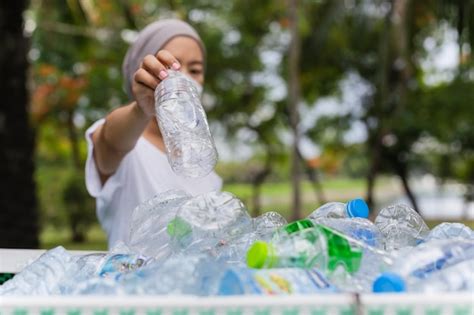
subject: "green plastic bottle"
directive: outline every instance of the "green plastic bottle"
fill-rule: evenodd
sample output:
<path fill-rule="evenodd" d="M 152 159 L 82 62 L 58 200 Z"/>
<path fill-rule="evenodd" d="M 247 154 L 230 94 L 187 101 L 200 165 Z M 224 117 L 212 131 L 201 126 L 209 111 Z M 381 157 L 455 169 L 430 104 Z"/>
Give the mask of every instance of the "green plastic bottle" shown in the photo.
<path fill-rule="evenodd" d="M 283 227 L 282 226 L 282 230 L 289 234 L 300 231 L 304 229 L 311 228 L 315 226 L 315 225 L 311 220 L 307 219 L 302 219 L 304 220 L 298 220 L 290 223 Z"/>
<path fill-rule="evenodd" d="M 250 248 L 247 253 L 247 263 L 249 267 L 256 268 L 296 267 L 303 268 L 321 267 L 327 265 L 327 257 L 326 242 L 324 234 L 318 229 L 312 228 L 308 228 L 291 234 L 281 235 L 277 241 L 268 242 L 260 241 L 255 242 Z"/>
<path fill-rule="evenodd" d="M 270 243 L 259 241 L 254 243 L 247 253 L 247 263 L 249 267 L 256 268 L 289 267 L 311 268 L 315 267 L 322 270 L 333 272 L 340 266 L 344 267 L 348 273 L 354 273 L 359 269 L 362 256 L 362 249 L 357 247 L 352 246 L 346 236 L 332 229 L 322 225 L 315 224 L 311 221 L 306 219 L 293 222 L 284 227 L 277 232 L 274 238 Z"/>

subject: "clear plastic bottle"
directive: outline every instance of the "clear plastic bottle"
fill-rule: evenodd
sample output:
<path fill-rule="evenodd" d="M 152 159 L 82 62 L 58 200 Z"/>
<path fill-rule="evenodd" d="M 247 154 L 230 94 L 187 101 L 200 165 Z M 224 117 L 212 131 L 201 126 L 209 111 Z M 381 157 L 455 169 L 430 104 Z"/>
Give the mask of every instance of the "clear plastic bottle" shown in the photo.
<path fill-rule="evenodd" d="M 84 280 L 71 287 L 70 291 L 67 295 L 88 295 L 111 296 L 124 295 L 125 293 L 121 284 L 115 279 L 95 276 Z"/>
<path fill-rule="evenodd" d="M 393 265 L 394 257 L 383 250 L 369 245 L 365 242 L 351 237 L 325 226 L 315 223 L 308 219 L 293 222 L 280 229 L 274 236 L 270 246 L 266 245 L 255 244 L 254 253 L 248 253 L 247 258 L 248 265 L 257 268 L 261 266 L 269 268 L 276 265 L 287 267 L 293 266 L 312 267 L 307 264 L 300 265 L 301 260 L 311 262 L 312 252 L 305 252 L 301 250 L 301 240 L 288 244 L 288 237 L 299 239 L 301 234 L 308 230 L 317 229 L 324 235 L 325 242 L 321 243 L 321 238 L 312 235 L 313 231 L 306 235 L 310 243 L 314 241 L 317 254 L 323 257 L 316 260 L 314 266 L 326 273 L 332 283 L 342 290 L 350 292 L 365 292 L 370 291 L 374 280 L 380 273 L 385 271 L 389 266 Z M 260 251 L 264 252 L 263 257 L 267 256 L 271 258 L 264 260 L 263 265 Z M 352 221 L 355 219 L 332 219 L 336 221 Z M 279 255 L 283 257 L 283 261 L 271 257 Z M 275 255 L 275 244 L 279 245 L 280 249 Z"/>
<path fill-rule="evenodd" d="M 321 272 L 316 269 L 286 268 L 264 269 L 258 270 L 246 268 L 231 268 L 226 270 L 219 283 L 218 295 L 241 295 L 245 294 L 264 295 L 278 295 L 301 294 L 333 293 L 337 291 L 335 287 L 331 284 Z"/>
<path fill-rule="evenodd" d="M 245 265 L 245 257 L 248 250 L 251 245 L 258 240 L 266 241 L 270 241 L 276 230 L 287 224 L 286 219 L 276 212 L 267 212 L 253 219 L 253 230 L 247 233 L 242 234 L 238 237 L 233 239 L 233 240 L 221 245 L 218 258 L 220 261 L 224 261 L 229 264 Z"/>
<path fill-rule="evenodd" d="M 398 204 L 381 209 L 374 222 L 383 235 L 385 250 L 392 250 L 402 248 L 408 246 L 414 246 L 424 241 L 429 232 L 429 228 L 419 214 L 414 210 L 408 206 L 403 204 Z"/>
<path fill-rule="evenodd" d="M 445 222 L 438 225 L 431 230 L 426 240 L 427 241 L 436 240 L 451 239 L 455 238 L 468 239 L 474 240 L 474 232 L 470 228 L 463 224 L 459 223 L 451 223 Z"/>
<path fill-rule="evenodd" d="M 352 246 L 344 235 L 327 227 L 320 225 L 312 227 L 296 230 L 294 222 L 284 228 L 285 232 L 282 232 L 270 243 L 259 241 L 255 242 L 249 250 L 247 254 L 247 265 L 252 268 L 269 268 L 282 267 L 317 268 L 324 272 L 328 271 L 333 272 L 340 267 L 343 267 L 347 272 L 352 273 L 359 269 L 362 256 L 362 252 L 361 248 Z M 307 221 L 308 226 L 313 223 L 309 220 L 300 220 L 299 223 L 303 223 Z M 288 230 L 295 230 L 288 234 Z"/>
<path fill-rule="evenodd" d="M 326 203 L 312 212 L 307 218 L 317 222 L 319 219 L 328 218 L 351 218 L 355 217 L 368 218 L 369 213 L 369 209 L 367 203 L 362 199 L 359 198 L 348 201 L 347 203 L 335 202 Z"/>
<path fill-rule="evenodd" d="M 444 292 L 450 292 L 467 291 L 474 292 L 474 259 L 471 259 L 447 268 L 434 275 L 425 279 L 420 279 L 417 281 L 408 284 L 407 290 L 410 291 L 427 293 Z"/>
<path fill-rule="evenodd" d="M 168 77 L 161 82 L 157 87 L 155 91 L 155 109 L 159 127 L 166 147 L 168 159 L 172 169 L 177 174 L 186 177 L 202 177 L 210 173 L 214 168 L 217 162 L 217 152 L 215 146 L 214 141 L 210 132 L 205 112 L 201 104 L 199 93 L 192 79 L 180 72 L 169 70 Z"/>
<path fill-rule="evenodd" d="M 167 226 L 170 221 L 174 219 L 178 210 L 184 203 L 192 198 L 191 195 L 179 190 L 170 190 L 159 194 L 137 206 L 133 211 L 132 216 L 130 235 L 127 245 L 135 252 L 141 253 L 157 260 L 161 260 L 165 259 L 171 255 L 171 250 L 169 246 L 170 238 L 167 232 Z"/>
<path fill-rule="evenodd" d="M 277 212 L 270 211 L 262 214 L 259 216 L 253 219 L 254 230 L 258 235 L 261 239 L 270 239 L 274 232 L 278 229 L 288 224 L 287 220 Z"/>
<path fill-rule="evenodd" d="M 107 255 L 106 253 L 92 253 L 94 254 L 80 255 L 74 256 L 72 260 L 70 268 L 68 268 L 67 272 L 62 280 L 59 285 L 60 289 L 60 293 L 64 295 L 70 295 L 75 293 L 78 287 L 81 283 L 89 281 L 90 279 L 99 278 L 98 274 L 98 269 L 104 260 Z"/>
<path fill-rule="evenodd" d="M 134 272 L 125 274 L 117 280 L 118 285 L 128 294 L 146 295 L 181 294 L 190 294 L 204 296 L 216 293 L 219 280 L 225 267 L 205 254 L 190 255 L 186 254 L 178 254 L 161 263 L 156 263 L 148 265 Z"/>
<path fill-rule="evenodd" d="M 11 279 L 0 286 L 0 296 L 5 295 L 43 295 L 60 294 L 59 285 L 67 271 L 72 258 L 72 257 L 63 247 L 59 246 L 48 251 L 23 269 L 20 273 L 17 274 Z"/>
<path fill-rule="evenodd" d="M 405 291 L 408 283 L 433 276 L 446 268 L 468 260 L 474 259 L 474 241 L 455 239 L 453 240 L 434 241 L 421 244 L 397 259 L 389 270 L 381 274 L 373 283 L 373 292 L 400 292 Z"/>
<path fill-rule="evenodd" d="M 124 254 L 116 253 L 105 256 L 102 261 L 97 273 L 100 277 L 116 278 L 120 276 L 121 274 L 134 271 L 144 266 L 150 259 L 147 257 L 141 255 L 131 254 Z"/>
<path fill-rule="evenodd" d="M 176 251 L 184 251 L 190 254 L 194 254 L 204 251 L 214 251 L 219 250 L 221 246 L 229 243 L 247 233 L 251 232 L 253 227 L 252 220 L 242 202 L 232 194 L 227 192 L 212 192 L 194 197 L 182 205 L 178 211 L 176 217 L 168 224 L 167 231 L 171 238 L 171 246 Z"/>
<path fill-rule="evenodd" d="M 372 222 L 367 219 L 357 217 L 353 218 L 344 218 L 340 219 L 326 218 L 316 221 L 320 224 L 327 226 L 344 234 L 345 235 L 357 240 L 359 240 L 365 243 L 370 246 L 378 248 L 383 248 L 383 237 L 379 229 Z"/>

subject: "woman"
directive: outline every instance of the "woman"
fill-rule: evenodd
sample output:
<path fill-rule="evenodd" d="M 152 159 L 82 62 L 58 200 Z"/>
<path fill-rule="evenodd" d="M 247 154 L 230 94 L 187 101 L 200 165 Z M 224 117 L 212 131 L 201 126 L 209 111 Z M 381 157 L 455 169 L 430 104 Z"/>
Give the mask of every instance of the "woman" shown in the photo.
<path fill-rule="evenodd" d="M 205 60 L 205 51 L 204 46 L 197 32 L 188 24 L 180 20 L 169 19 L 152 23 L 140 32 L 137 39 L 128 50 L 123 63 L 123 74 L 126 90 L 130 100 L 129 104 L 116 109 L 102 119 L 93 124 L 85 133 L 88 144 L 88 156 L 86 164 L 86 185 L 89 192 L 96 200 L 98 219 L 108 235 L 109 248 L 119 241 L 127 242 L 132 212 L 137 205 L 159 193 L 172 189 L 181 189 L 193 195 L 221 189 L 222 181 L 214 172 L 203 178 L 197 179 L 179 178 L 171 169 L 166 156 L 164 144 L 155 116 L 154 101 L 154 90 L 161 80 L 166 79 L 168 69 L 181 71 L 197 82 L 201 88 L 204 82 Z"/>

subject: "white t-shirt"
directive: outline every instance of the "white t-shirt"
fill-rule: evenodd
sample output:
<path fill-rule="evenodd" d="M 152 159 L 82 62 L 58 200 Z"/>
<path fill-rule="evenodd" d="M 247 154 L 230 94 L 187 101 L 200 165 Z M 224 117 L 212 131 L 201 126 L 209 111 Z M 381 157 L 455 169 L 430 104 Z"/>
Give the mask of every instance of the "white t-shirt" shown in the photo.
<path fill-rule="evenodd" d="M 93 124 L 86 132 L 86 138 L 88 145 L 88 153 L 85 170 L 86 187 L 90 195 L 96 198 L 96 208 L 97 216 L 102 226 L 107 233 L 109 248 L 114 246 L 119 241 L 128 242 L 132 211 L 139 204 L 151 198 L 157 194 L 172 189 L 181 189 L 192 195 L 196 195 L 212 191 L 220 190 L 222 186 L 222 180 L 217 174 L 213 172 L 203 178 L 193 179 L 178 177 L 172 170 L 165 154 L 144 138 L 140 137 L 134 149 L 125 156 L 115 173 L 102 186 L 99 175 L 93 156 L 93 149 L 92 134 L 98 127 L 104 123 L 106 119 L 101 119 Z"/>

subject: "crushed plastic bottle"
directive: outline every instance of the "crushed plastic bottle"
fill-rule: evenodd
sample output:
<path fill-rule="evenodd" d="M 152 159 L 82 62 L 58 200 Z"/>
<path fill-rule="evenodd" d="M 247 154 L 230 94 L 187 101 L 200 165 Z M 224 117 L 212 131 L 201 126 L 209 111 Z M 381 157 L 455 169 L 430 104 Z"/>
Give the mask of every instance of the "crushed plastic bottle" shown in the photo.
<path fill-rule="evenodd" d="M 158 260 L 163 260 L 171 255 L 171 250 L 169 247 L 170 238 L 167 232 L 167 227 L 170 221 L 174 219 L 178 210 L 184 203 L 192 198 L 191 195 L 179 190 L 170 190 L 159 194 L 136 207 L 132 214 L 131 230 L 128 245 L 134 252 L 141 253 L 147 256 L 152 257 Z"/>
<path fill-rule="evenodd" d="M 111 278 L 93 277 L 80 282 L 75 286 L 71 289 L 70 295 L 97 295 L 104 296 L 121 295 L 125 294 L 123 287 L 114 279 Z"/>
<path fill-rule="evenodd" d="M 65 275 L 59 285 L 60 289 L 59 290 L 61 294 L 66 295 L 76 294 L 77 288 L 79 284 L 99 276 L 98 275 L 98 268 L 103 262 L 107 255 L 106 253 L 93 253 L 91 254 L 74 256 L 70 263 L 68 267 Z"/>
<path fill-rule="evenodd" d="M 373 288 L 373 292 L 401 292 L 406 290 L 407 283 L 432 276 L 444 269 L 465 261 L 474 259 L 474 241 L 454 239 L 454 240 L 433 241 L 421 244 L 413 249 L 407 254 L 399 257 L 388 271 L 382 274 L 374 281 Z"/>
<path fill-rule="evenodd" d="M 247 253 L 247 263 L 250 268 L 269 268 L 282 267 L 317 268 L 324 272 L 333 272 L 341 266 L 351 274 L 359 269 L 362 252 L 360 248 L 352 247 L 344 235 L 327 227 L 321 225 L 297 230 L 297 225 L 310 225 L 313 223 L 309 220 L 301 220 L 284 227 L 277 237 L 270 243 L 258 241 L 254 243 Z"/>
<path fill-rule="evenodd" d="M 363 242 L 370 246 L 378 248 L 383 248 L 382 235 L 378 228 L 370 221 L 365 218 L 351 218 L 335 219 L 329 218 L 321 219 L 317 221 L 318 223 L 329 227 L 342 233 L 347 236 Z"/>
<path fill-rule="evenodd" d="M 277 212 L 270 211 L 262 214 L 259 216 L 253 219 L 254 230 L 258 234 L 260 239 L 264 240 L 265 239 L 269 240 L 275 231 L 280 228 L 288 224 L 287 220 Z"/>
<path fill-rule="evenodd" d="M 134 271 L 144 266 L 150 259 L 142 255 L 128 254 L 113 254 L 105 256 L 100 266 L 97 274 L 101 277 L 105 277 L 116 278 L 120 276 L 124 273 Z"/>
<path fill-rule="evenodd" d="M 407 291 L 429 293 L 466 291 L 474 292 L 474 259 L 469 259 L 471 260 L 464 261 L 444 269 L 437 273 L 425 279 L 420 279 L 407 285 Z"/>
<path fill-rule="evenodd" d="M 426 241 L 437 240 L 450 239 L 457 238 L 474 240 L 474 232 L 470 228 L 463 224 L 459 223 L 450 223 L 446 222 L 438 225 L 430 231 L 429 235 L 426 239 Z"/>
<path fill-rule="evenodd" d="M 218 292 L 219 295 L 241 295 L 245 294 L 264 295 L 276 295 L 307 294 L 332 293 L 337 292 L 336 288 L 330 283 L 322 273 L 315 269 L 283 268 L 257 270 L 246 268 L 231 268 L 226 271 L 220 280 Z"/>
<path fill-rule="evenodd" d="M 200 296 L 215 295 L 217 291 L 218 283 L 224 269 L 223 265 L 216 261 L 210 256 L 205 254 L 191 255 L 184 255 L 178 254 L 162 263 L 147 266 L 132 273 L 125 274 L 119 280 L 119 284 L 127 294 L 141 295 L 160 294 L 191 294 Z"/>
<path fill-rule="evenodd" d="M 250 246 L 257 241 L 270 241 L 276 230 L 287 224 L 286 219 L 276 212 L 267 212 L 253 219 L 253 230 L 238 237 L 233 239 L 225 244 L 221 243 L 220 246 L 221 247 L 216 258 L 220 261 L 224 261 L 229 264 L 245 266 L 245 256 Z"/>
<path fill-rule="evenodd" d="M 161 82 L 157 87 L 155 91 L 155 107 L 158 123 L 166 148 L 168 159 L 172 169 L 177 174 L 186 177 L 202 177 L 210 173 L 214 168 L 217 162 L 217 153 L 212 136 L 210 132 L 205 112 L 201 104 L 199 92 L 194 81 L 179 71 L 168 70 L 168 77 Z"/>
<path fill-rule="evenodd" d="M 328 262 L 326 266 L 318 266 L 339 289 L 349 292 L 366 292 L 370 290 L 375 277 L 392 265 L 394 260 L 392 255 L 378 248 L 369 245 L 365 242 L 340 233 L 322 225 L 315 224 L 310 220 L 306 219 L 293 222 L 281 229 L 273 238 L 274 242 L 278 242 L 282 239 L 284 240 L 288 235 L 316 227 L 322 228 L 328 238 L 327 246 L 328 250 Z M 335 221 L 345 220 L 350 221 L 355 219 L 332 219 Z"/>
<path fill-rule="evenodd" d="M 357 217 L 364 218 L 368 218 L 369 213 L 369 209 L 367 203 L 362 199 L 359 198 L 348 201 L 347 203 L 335 202 L 326 203 L 312 212 L 307 218 L 316 222 L 321 219 L 330 218 L 336 219 L 343 218 L 352 218 Z"/>
<path fill-rule="evenodd" d="M 328 257 L 327 256 L 327 245 L 324 233 L 319 229 L 311 228 L 295 232 L 286 236 L 280 236 L 277 242 L 269 242 L 257 241 L 251 246 L 247 253 L 247 265 L 251 268 L 270 268 L 293 267 L 302 268 L 323 267 L 327 266 Z"/>
<path fill-rule="evenodd" d="M 440 224 L 428 234 L 423 221 L 407 207 L 397 206 L 382 209 L 377 226 L 360 217 L 321 217 L 317 220 L 304 219 L 287 224 L 284 218 L 273 211 L 251 219 L 241 201 L 231 194 L 223 192 L 215 192 L 194 197 L 180 191 L 170 191 L 149 200 L 136 209 L 132 216 L 132 229 L 129 243 L 118 243 L 110 252 L 73 256 L 60 247 L 47 252 L 0 287 L 0 296 L 13 295 L 155 295 L 178 294 L 205 296 L 213 295 L 254 294 L 260 295 L 338 292 L 453 292 L 474 290 L 474 241 L 470 237 L 472 230 L 461 224 Z M 400 242 L 392 237 L 391 233 L 400 238 Z M 384 228 L 383 233 L 378 231 L 378 226 Z"/>
<path fill-rule="evenodd" d="M 385 250 L 392 250 L 402 248 L 408 246 L 414 246 L 424 241 L 428 235 L 429 229 L 426 224 L 418 213 L 407 205 L 402 204 L 392 205 L 381 210 L 377 216 L 374 223 L 379 229 L 383 235 L 384 244 Z"/>
<path fill-rule="evenodd" d="M 197 196 L 189 200 L 180 207 L 175 218 L 167 225 L 167 231 L 171 238 L 171 243 L 174 250 L 194 254 L 201 252 L 210 252 L 218 250 L 220 245 L 224 245 L 241 236 L 252 231 L 252 220 L 242 202 L 232 194 L 227 192 L 212 192 Z"/>
<path fill-rule="evenodd" d="M 68 265 L 72 257 L 63 247 L 60 246 L 48 251 L 23 269 L 20 273 L 17 274 L 11 279 L 0 286 L 0 296 L 13 295 L 47 295 L 60 294 L 59 284 L 66 273 Z"/>

